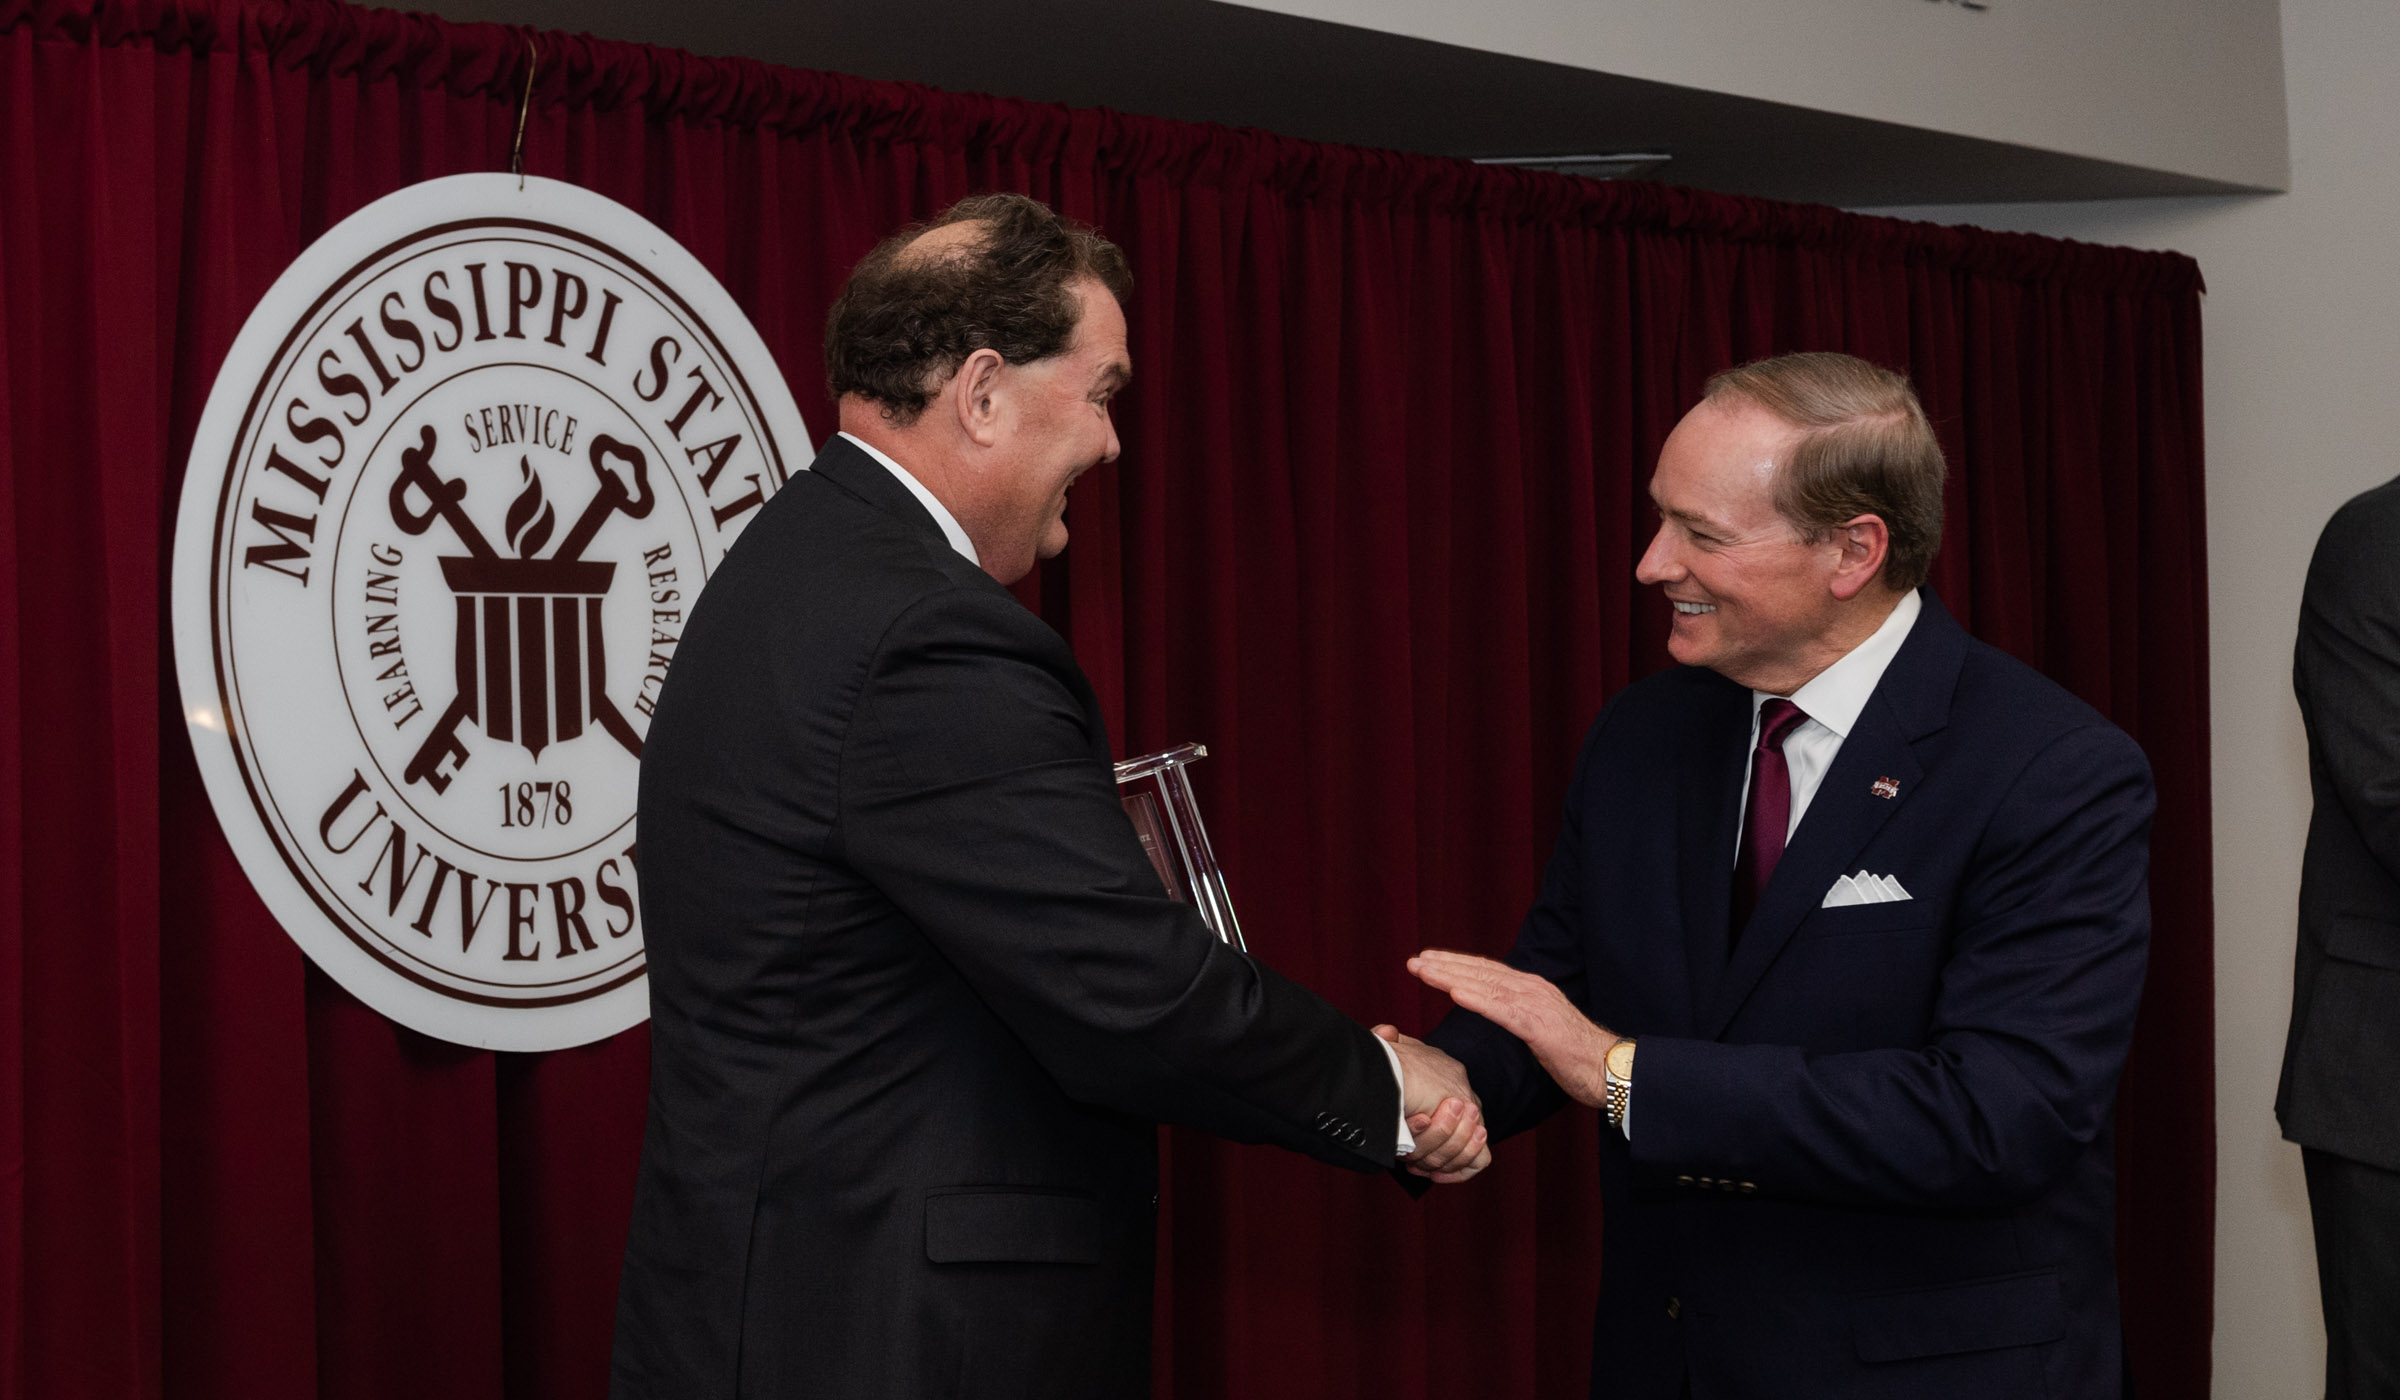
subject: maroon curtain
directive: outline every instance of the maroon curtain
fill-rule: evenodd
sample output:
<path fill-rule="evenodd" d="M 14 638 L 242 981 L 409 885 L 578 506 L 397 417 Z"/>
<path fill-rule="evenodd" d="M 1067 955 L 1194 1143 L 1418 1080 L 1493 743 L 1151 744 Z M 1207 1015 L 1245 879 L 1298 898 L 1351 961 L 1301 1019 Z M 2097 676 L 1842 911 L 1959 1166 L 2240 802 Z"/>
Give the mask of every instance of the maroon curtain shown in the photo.
<path fill-rule="evenodd" d="M 1627 184 L 1601 185 L 1171 123 L 870 83 L 542 34 L 526 165 L 632 204 L 696 252 L 754 318 L 819 436 L 830 431 L 818 327 L 845 269 L 877 236 L 975 189 L 1024 189 L 1100 226 L 1128 249 L 1139 278 L 1123 463 L 1077 487 L 1074 548 L 1025 591 L 1075 642 L 1126 751 L 1204 739 L 1203 794 L 1255 948 L 1358 1015 L 1422 1030 L 1442 1009 L 1400 966 L 1424 942 L 1500 949 L 1530 896 L 1581 731 L 1609 692 L 1664 663 L 1665 610 L 1633 582 L 1656 447 L 1710 370 L 1769 351 L 1845 348 L 1912 374 L 1957 465 L 1937 586 L 1968 625 L 2092 700 L 2145 744 L 2160 776 L 2152 976 L 2122 1106 L 2124 1298 L 2144 1400 L 2205 1395 L 2209 1352 L 2213 1107 L 2198 276 L 2190 261 Z M 164 562 L 186 447 L 221 355 L 275 273 L 330 222 L 397 186 L 506 164 L 530 52 L 521 33 L 308 0 L 0 0 L 0 1104 L 0 1396 L 584 1398 L 600 1394 L 643 1104 L 647 1032 L 548 1056 L 472 1053 L 396 1029 L 310 970 L 233 863 L 195 775 L 167 659 Z M 1598 1235 L 1592 1115 L 1577 1112 L 1504 1149 L 1486 1180 L 1426 1201 L 1285 1155 L 1169 1133 L 1156 1372 L 1162 1397 L 1553 1397 L 1582 1393 Z"/>

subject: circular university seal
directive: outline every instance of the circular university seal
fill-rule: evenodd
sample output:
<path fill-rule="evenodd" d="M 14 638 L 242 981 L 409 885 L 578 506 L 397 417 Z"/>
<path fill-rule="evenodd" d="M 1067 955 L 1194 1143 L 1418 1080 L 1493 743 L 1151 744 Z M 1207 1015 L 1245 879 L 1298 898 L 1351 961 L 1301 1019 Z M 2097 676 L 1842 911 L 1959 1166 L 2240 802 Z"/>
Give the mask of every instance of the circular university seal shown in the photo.
<path fill-rule="evenodd" d="M 253 312 L 221 369 L 193 444 L 177 525 L 172 579 L 174 643 L 186 718 L 214 809 L 250 879 L 297 944 L 344 987 L 394 1020 L 450 1041 L 511 1051 L 559 1048 L 613 1035 L 647 1015 L 634 812 L 643 736 L 694 596 L 740 530 L 811 449 L 797 410 L 769 352 L 717 281 L 665 233 L 614 201 L 560 182 L 492 174 L 448 177 L 398 191 L 352 214 L 299 256 Z"/>

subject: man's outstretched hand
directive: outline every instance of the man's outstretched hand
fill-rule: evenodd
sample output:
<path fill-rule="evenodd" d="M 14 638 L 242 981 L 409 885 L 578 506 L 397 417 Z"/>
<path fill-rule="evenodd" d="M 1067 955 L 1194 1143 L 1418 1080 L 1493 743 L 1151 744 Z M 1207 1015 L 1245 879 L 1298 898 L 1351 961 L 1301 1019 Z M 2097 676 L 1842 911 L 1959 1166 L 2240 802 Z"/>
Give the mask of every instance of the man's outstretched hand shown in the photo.
<path fill-rule="evenodd" d="M 1417 1147 L 1402 1163 L 1413 1173 L 1445 1185 L 1465 1181 L 1489 1165 L 1491 1157 L 1479 1102 L 1462 1067 L 1453 1057 L 1386 1024 L 1373 1027 L 1373 1032 L 1396 1047 L 1403 1071 L 1403 1110 Z"/>
<path fill-rule="evenodd" d="M 1602 1107 L 1606 1096 L 1605 1057 L 1619 1037 L 1592 1022 L 1550 981 L 1488 958 L 1443 950 L 1426 950 L 1408 961 L 1408 970 L 1429 985 L 1448 994 L 1459 1007 L 1484 1017 L 1523 1041 L 1562 1090 L 1586 1107 Z"/>

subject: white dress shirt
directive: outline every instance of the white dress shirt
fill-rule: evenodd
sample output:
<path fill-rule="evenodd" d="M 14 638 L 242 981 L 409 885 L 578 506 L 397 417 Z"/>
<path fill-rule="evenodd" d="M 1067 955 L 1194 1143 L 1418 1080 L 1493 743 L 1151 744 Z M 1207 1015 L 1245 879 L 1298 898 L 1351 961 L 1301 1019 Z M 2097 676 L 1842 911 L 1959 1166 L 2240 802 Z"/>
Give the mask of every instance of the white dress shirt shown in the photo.
<path fill-rule="evenodd" d="M 838 434 L 889 471 L 928 511 L 952 548 L 964 558 L 980 567 L 980 559 L 970 538 L 956 519 L 935 495 L 894 459 L 858 437 L 845 431 Z M 1414 1138 L 1408 1128 L 1405 1104 L 1405 1078 L 1396 1048 L 1377 1036 L 1376 1042 L 1384 1051 L 1396 1084 L 1401 1092 L 1401 1107 L 1398 1115 L 1396 1156 L 1404 1157 L 1415 1150 Z"/>
<path fill-rule="evenodd" d="M 1750 753 L 1755 753 L 1762 707 L 1770 699 L 1787 698 L 1807 716 L 1785 739 L 1783 750 L 1790 776 L 1791 794 L 1786 839 L 1795 833 L 1811 800 L 1886 669 L 1908 635 L 1921 610 L 1920 596 L 1913 590 L 1906 594 L 1872 635 L 1786 698 L 1753 690 Z M 1750 763 L 1746 762 L 1741 812 L 1746 822 Z M 1737 826 L 1736 859 L 1741 848 L 1741 831 Z"/>
<path fill-rule="evenodd" d="M 1845 740 L 1922 610 L 1920 596 L 1913 590 L 1904 595 L 1873 634 L 1786 698 L 1753 689 L 1749 754 L 1755 755 L 1763 707 L 1769 699 L 1788 698 L 1808 717 L 1787 734 L 1782 749 L 1788 769 L 1791 791 L 1786 840 L 1790 839 Z M 1751 762 L 1746 761 L 1739 821 L 1746 824 Z M 1629 1141 L 1631 1133 L 1631 1091 L 1619 1126 Z M 1743 830 L 1738 824 L 1734 849 L 1738 866 Z"/>

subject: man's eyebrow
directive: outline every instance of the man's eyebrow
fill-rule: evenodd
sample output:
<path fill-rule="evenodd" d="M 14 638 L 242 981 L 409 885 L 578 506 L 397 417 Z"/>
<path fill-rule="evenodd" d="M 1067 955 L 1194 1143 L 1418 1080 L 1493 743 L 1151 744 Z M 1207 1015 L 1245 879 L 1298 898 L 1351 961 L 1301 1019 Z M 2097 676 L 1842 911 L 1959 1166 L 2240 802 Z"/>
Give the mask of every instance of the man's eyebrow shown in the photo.
<path fill-rule="evenodd" d="M 1115 361 L 1104 366 L 1094 381 L 1094 389 L 1103 388 L 1115 389 L 1120 388 L 1131 381 L 1132 373 L 1130 365 L 1123 361 Z"/>

